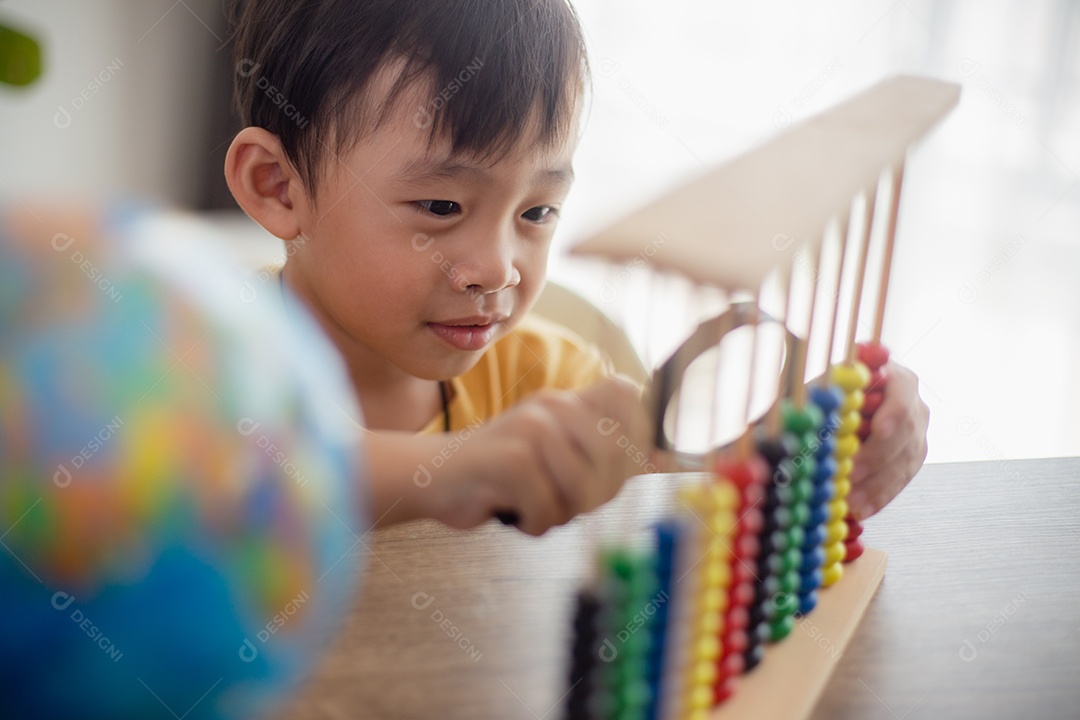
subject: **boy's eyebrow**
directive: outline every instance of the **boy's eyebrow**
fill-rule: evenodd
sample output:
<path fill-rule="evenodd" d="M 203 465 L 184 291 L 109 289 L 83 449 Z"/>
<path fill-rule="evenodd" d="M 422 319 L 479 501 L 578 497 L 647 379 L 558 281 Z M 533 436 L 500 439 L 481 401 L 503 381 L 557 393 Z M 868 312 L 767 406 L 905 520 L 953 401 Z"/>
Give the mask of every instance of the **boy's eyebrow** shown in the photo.
<path fill-rule="evenodd" d="M 429 180 L 466 179 L 480 181 L 491 180 L 491 175 L 485 169 L 453 159 L 435 160 L 428 158 L 419 158 L 408 163 L 392 177 L 396 180 L 406 182 L 421 182 Z M 544 184 L 555 185 L 569 185 L 575 177 L 572 167 L 568 164 L 560 167 L 538 169 L 535 174 L 538 181 Z"/>

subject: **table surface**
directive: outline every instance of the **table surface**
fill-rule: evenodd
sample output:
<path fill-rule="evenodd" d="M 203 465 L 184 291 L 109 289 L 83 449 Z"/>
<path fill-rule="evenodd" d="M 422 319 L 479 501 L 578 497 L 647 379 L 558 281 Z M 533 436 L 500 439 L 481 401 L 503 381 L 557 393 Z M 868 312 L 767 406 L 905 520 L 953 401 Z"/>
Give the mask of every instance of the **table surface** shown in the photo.
<path fill-rule="evenodd" d="M 1080 458 L 927 465 L 890 506 L 866 523 L 866 544 L 889 552 L 887 574 L 813 715 L 813 720 L 856 718 L 1080 718 Z M 555 719 L 562 716 L 572 599 L 599 539 L 643 526 L 670 507 L 672 477 L 648 476 L 632 480 L 613 504 L 535 539 L 493 522 L 472 532 L 457 532 L 433 523 L 414 523 L 371 533 L 355 546 L 353 561 L 366 563 L 363 591 L 339 636 L 304 688 L 283 710 L 289 720 L 392 718 Z"/>

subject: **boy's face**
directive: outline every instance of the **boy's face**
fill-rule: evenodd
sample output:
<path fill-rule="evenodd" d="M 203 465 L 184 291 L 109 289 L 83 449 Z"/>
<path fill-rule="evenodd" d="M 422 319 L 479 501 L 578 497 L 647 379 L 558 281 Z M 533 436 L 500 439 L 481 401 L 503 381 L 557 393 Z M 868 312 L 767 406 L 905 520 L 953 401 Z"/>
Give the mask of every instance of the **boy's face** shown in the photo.
<path fill-rule="evenodd" d="M 415 377 L 444 380 L 469 370 L 491 344 L 508 333 L 534 303 L 544 283 L 548 251 L 557 218 L 571 182 L 572 140 L 545 150 L 528 135 L 511 153 L 497 161 L 480 163 L 468 157 L 450 156 L 448 139 L 429 146 L 428 127 L 417 127 L 415 108 L 426 103 L 427 97 L 415 103 L 403 102 L 388 122 L 341 157 L 328 156 L 309 215 L 302 219 L 303 233 L 286 268 L 286 278 L 308 298 L 354 370 L 384 378 L 390 364 Z"/>

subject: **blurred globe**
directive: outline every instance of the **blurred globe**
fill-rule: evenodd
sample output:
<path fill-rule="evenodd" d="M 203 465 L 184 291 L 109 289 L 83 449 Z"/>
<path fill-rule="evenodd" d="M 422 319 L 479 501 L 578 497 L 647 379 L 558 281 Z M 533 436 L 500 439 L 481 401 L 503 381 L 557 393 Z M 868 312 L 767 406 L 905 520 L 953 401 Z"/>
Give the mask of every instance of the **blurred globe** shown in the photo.
<path fill-rule="evenodd" d="M 213 247 L 222 241 L 193 219 L 117 209 L 108 218 L 43 212 L 0 214 L 0 718 L 244 718 L 265 716 L 296 685 L 335 630 L 357 589 L 360 572 L 352 553 L 366 522 L 358 464 L 351 390 L 333 350 L 300 306 L 272 280 L 243 281 Z"/>

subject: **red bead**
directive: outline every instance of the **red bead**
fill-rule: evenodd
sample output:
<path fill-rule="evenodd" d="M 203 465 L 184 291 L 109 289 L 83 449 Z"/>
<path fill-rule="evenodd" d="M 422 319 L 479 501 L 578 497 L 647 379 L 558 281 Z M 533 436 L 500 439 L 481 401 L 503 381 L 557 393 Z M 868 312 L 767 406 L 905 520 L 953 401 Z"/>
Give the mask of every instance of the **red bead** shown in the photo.
<path fill-rule="evenodd" d="M 754 599 L 754 582 L 741 582 L 730 591 L 730 596 L 731 600 L 730 605 L 743 606 L 748 606 Z"/>
<path fill-rule="evenodd" d="M 740 675 L 744 672 L 745 666 L 744 655 L 741 653 L 725 656 L 721 665 L 720 673 L 723 677 L 730 678 Z"/>
<path fill-rule="evenodd" d="M 889 357 L 889 352 L 887 348 L 881 344 L 876 342 L 858 343 L 856 350 L 857 359 L 873 371 L 887 364 Z"/>
<path fill-rule="evenodd" d="M 725 627 L 729 632 L 739 630 L 745 630 L 749 623 L 749 611 L 745 605 L 735 605 L 730 608 L 725 616 Z"/>
<path fill-rule="evenodd" d="M 864 392 L 868 393 L 877 390 L 882 390 L 887 382 L 888 378 L 888 373 L 883 370 L 875 370 L 871 372 L 870 378 Z"/>
<path fill-rule="evenodd" d="M 865 441 L 871 433 L 871 425 L 869 417 L 864 416 L 860 423 L 857 433 L 861 441 Z"/>
<path fill-rule="evenodd" d="M 744 489 L 755 484 L 763 483 L 768 474 L 768 469 L 763 460 L 758 456 L 753 456 L 747 459 L 739 459 L 733 456 L 727 455 L 716 458 L 714 465 L 714 473 L 728 478 L 739 488 Z"/>
<path fill-rule="evenodd" d="M 860 521 L 851 515 L 845 517 L 848 527 L 848 531 L 847 540 L 853 540 L 859 537 L 862 533 L 864 528 Z"/>
<path fill-rule="evenodd" d="M 749 643 L 748 635 L 745 630 L 734 630 L 725 635 L 723 642 L 723 652 L 725 656 L 732 654 L 737 654 L 741 655 L 745 650 Z"/>
<path fill-rule="evenodd" d="M 743 512 L 738 522 L 738 534 L 751 534 L 756 535 L 760 533 L 764 521 L 762 512 L 759 507 L 752 507 Z"/>
<path fill-rule="evenodd" d="M 865 549 L 861 539 L 856 538 L 852 540 L 845 541 L 845 556 L 843 562 L 847 563 L 851 562 L 861 556 Z"/>
<path fill-rule="evenodd" d="M 733 569 L 733 584 L 736 585 L 743 582 L 751 582 L 757 579 L 757 564 L 755 560 L 749 559 L 734 562 Z"/>
<path fill-rule="evenodd" d="M 865 393 L 862 407 L 860 411 L 863 417 L 872 417 L 883 402 L 884 388 L 877 388 L 872 391 Z"/>
<path fill-rule="evenodd" d="M 764 504 L 766 491 L 763 483 L 756 483 L 742 489 L 743 508 L 759 508 Z"/>
<path fill-rule="evenodd" d="M 760 544 L 756 535 L 743 535 L 738 538 L 734 553 L 737 558 L 742 559 L 752 559 L 758 556 L 760 549 Z"/>
<path fill-rule="evenodd" d="M 719 705 L 728 699 L 734 694 L 737 684 L 736 678 L 733 676 L 725 678 L 714 686 L 714 704 Z"/>

